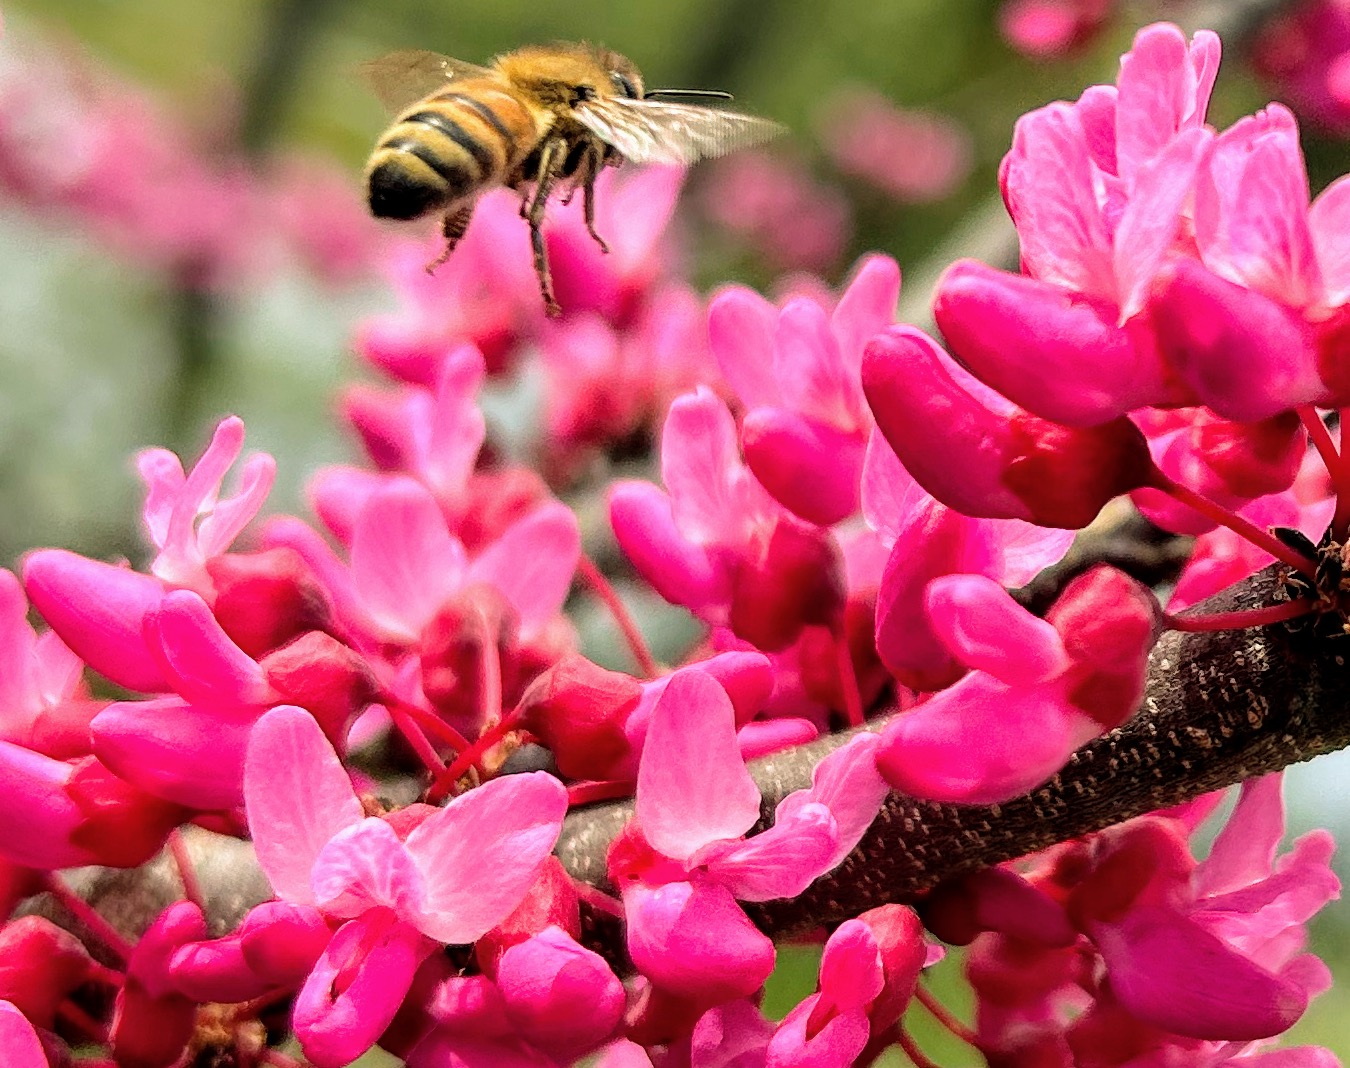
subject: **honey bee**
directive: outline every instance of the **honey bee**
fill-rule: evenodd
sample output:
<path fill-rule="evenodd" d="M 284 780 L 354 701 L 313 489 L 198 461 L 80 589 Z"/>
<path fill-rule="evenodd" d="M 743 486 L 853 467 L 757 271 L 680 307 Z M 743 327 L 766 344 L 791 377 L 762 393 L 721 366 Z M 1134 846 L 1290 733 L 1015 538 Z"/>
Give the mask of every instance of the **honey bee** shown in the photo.
<path fill-rule="evenodd" d="M 624 162 L 686 164 L 760 142 L 782 131 L 779 125 L 765 119 L 701 105 L 658 99 L 675 96 L 728 97 L 719 91 L 645 90 L 642 76 L 630 60 L 611 51 L 579 43 L 521 48 L 498 56 L 486 68 L 421 50 L 399 51 L 364 65 L 361 72 L 397 119 L 378 142 L 365 170 L 369 207 L 376 217 L 409 220 L 440 212 L 447 247 L 428 271 L 445 261 L 468 228 L 477 196 L 497 185 L 521 192 L 521 216 L 529 222 L 535 269 L 548 315 L 557 316 L 561 310 L 554 296 L 541 227 L 550 195 L 560 190 L 566 203 L 581 189 L 587 230 L 605 252 L 609 250 L 595 229 L 594 183 L 603 168 Z"/>

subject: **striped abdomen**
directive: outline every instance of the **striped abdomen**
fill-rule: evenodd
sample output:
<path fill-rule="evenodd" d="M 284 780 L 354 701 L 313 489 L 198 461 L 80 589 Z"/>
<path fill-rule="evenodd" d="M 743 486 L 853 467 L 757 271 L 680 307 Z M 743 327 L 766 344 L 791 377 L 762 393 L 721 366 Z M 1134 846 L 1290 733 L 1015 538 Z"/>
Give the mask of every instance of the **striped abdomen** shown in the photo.
<path fill-rule="evenodd" d="M 374 216 L 409 220 L 449 206 L 501 181 L 511 168 L 532 148 L 537 137 L 535 123 L 524 105 L 494 82 L 468 81 L 425 99 L 408 109 L 380 140 L 367 166 L 368 198 Z"/>

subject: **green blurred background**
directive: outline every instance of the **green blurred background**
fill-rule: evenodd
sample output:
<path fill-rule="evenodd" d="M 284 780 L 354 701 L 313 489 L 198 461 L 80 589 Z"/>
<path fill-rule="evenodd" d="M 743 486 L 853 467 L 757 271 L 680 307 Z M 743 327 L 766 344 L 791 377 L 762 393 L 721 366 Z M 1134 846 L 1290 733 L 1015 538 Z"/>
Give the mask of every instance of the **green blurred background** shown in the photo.
<path fill-rule="evenodd" d="M 274 151 L 310 153 L 342 169 L 356 191 L 363 158 L 386 119 L 353 72 L 358 63 L 395 48 L 426 47 L 475 62 L 524 43 L 585 37 L 633 57 L 651 85 L 713 86 L 734 91 L 741 107 L 782 121 L 794 132 L 777 149 L 846 195 L 854 216 L 854 236 L 826 276 L 836 283 L 859 252 L 877 248 L 895 255 L 911 279 L 925 276 L 944 237 L 976 206 L 987 205 L 1015 118 L 1029 108 L 1110 78 L 1134 30 L 1167 5 L 1126 6 L 1106 34 L 1073 59 L 1036 64 L 1012 52 L 996 31 L 996 0 L 635 0 L 228 0 L 0 0 L 6 26 L 0 52 L 38 40 L 83 55 L 157 96 L 181 120 L 200 130 L 230 129 L 263 164 Z M 220 413 L 238 412 L 249 426 L 250 445 L 276 454 L 280 470 L 271 510 L 302 510 L 300 487 L 316 465 L 348 458 L 351 447 L 330 416 L 336 387 L 360 373 L 347 345 L 353 327 L 364 315 L 391 303 L 378 280 L 325 286 L 291 268 L 223 296 L 186 293 L 163 275 L 114 253 L 60 216 L 40 216 L 0 199 L 0 533 L 0 557 L 8 563 L 32 546 L 58 544 L 98 556 L 141 555 L 136 523 L 140 492 L 128 459 L 137 448 L 160 442 L 195 453 Z M 848 85 L 874 88 L 899 105 L 945 112 L 970 132 L 974 153 L 970 176 L 953 195 L 927 205 L 904 204 L 831 170 L 815 134 L 823 101 Z M 1294 831 L 1325 824 L 1344 834 L 1347 761 L 1327 758 L 1290 772 Z M 773 273 L 705 224 L 692 271 L 701 286 L 736 279 L 768 287 Z M 1270 98 L 1229 51 L 1211 118 L 1221 126 Z M 1350 1053 L 1346 996 L 1332 991 L 1310 1013 L 1296 1035 Z M 782 1011 L 814 981 L 812 954 L 793 951 L 774 982 L 769 1005 Z M 1318 926 L 1319 947 L 1336 969 L 1350 975 L 1350 932 L 1334 909 Z M 1344 143 L 1314 140 L 1308 148 L 1316 185 L 1350 169 Z M 944 1065 L 970 1063 L 959 1048 L 933 1046 Z"/>

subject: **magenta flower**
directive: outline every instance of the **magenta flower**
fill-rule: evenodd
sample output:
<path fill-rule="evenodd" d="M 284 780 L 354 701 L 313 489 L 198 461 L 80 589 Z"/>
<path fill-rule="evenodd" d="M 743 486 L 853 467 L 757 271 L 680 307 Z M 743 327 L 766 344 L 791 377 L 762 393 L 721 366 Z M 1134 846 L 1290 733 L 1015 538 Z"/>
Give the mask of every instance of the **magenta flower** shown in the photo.
<path fill-rule="evenodd" d="M 1020 52 L 1034 59 L 1057 57 L 1091 39 L 1106 23 L 1116 4 L 1116 0 L 1008 0 L 999 11 L 999 25 L 1005 39 Z"/>
<path fill-rule="evenodd" d="M 754 928 L 734 900 L 761 901 L 798 894 L 817 877 L 834 867 L 855 845 L 877 812 L 887 790 L 871 761 L 879 739 L 863 733 L 820 764 L 809 790 L 795 792 L 779 803 L 773 827 L 748 839 L 744 837 L 759 818 L 760 795 L 737 748 L 734 710 L 725 689 L 698 668 L 686 668 L 673 675 L 652 712 L 638 774 L 635 829 L 610 852 L 611 877 L 624 895 L 629 950 L 636 965 L 658 988 L 706 1006 L 748 995 L 759 987 L 773 965 L 773 944 Z"/>
<path fill-rule="evenodd" d="M 860 369 L 865 342 L 893 321 L 900 284 L 900 270 L 892 259 L 877 254 L 862 261 L 832 312 L 808 297 L 791 298 L 780 310 L 751 290 L 732 286 L 713 299 L 708 316 L 711 345 L 723 374 L 745 408 L 740 437 L 748 466 L 762 485 L 782 504 L 806 521 L 827 526 L 856 513 L 863 456 L 872 421 L 862 390 Z"/>
<path fill-rule="evenodd" d="M 363 1053 L 387 1027 L 407 991 L 417 966 L 441 943 L 470 944 L 506 917 L 529 889 L 558 836 L 567 801 L 561 784 L 546 773 L 533 773 L 495 779 L 428 813 L 402 840 L 387 821 L 362 815 L 362 806 L 339 759 L 313 718 L 301 709 L 281 705 L 259 720 L 250 737 L 244 784 L 247 813 L 260 863 L 280 898 L 292 904 L 316 909 L 338 927 L 296 1000 L 294 1027 L 308 1057 L 323 1068 L 337 1068 Z"/>
<path fill-rule="evenodd" d="M 892 786 L 915 796 L 944 801 L 992 804 L 1023 794 L 1052 776 L 1077 747 L 1132 716 L 1142 695 L 1148 654 L 1158 634 L 1159 610 L 1149 590 L 1111 568 L 1100 567 L 1071 582 L 1044 620 L 1030 614 L 994 580 L 978 575 L 950 575 L 928 583 L 925 599 L 935 635 L 957 659 L 973 670 L 962 679 L 891 722 L 884 730 L 876 764 Z"/>
<path fill-rule="evenodd" d="M 0 1000 L 0 1058 L 7 1064 L 23 1068 L 48 1068 L 49 1062 L 41 1040 L 33 1026 L 17 1008 L 7 1001 Z"/>

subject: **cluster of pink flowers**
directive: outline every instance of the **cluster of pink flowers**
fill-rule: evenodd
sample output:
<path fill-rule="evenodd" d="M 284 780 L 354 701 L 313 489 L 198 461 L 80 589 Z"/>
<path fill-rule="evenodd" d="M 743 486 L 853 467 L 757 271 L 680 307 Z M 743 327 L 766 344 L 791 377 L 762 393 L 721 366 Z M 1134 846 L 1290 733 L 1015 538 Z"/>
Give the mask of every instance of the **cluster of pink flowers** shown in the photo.
<path fill-rule="evenodd" d="M 286 259 L 296 261 L 322 279 L 343 284 L 369 275 L 381 253 L 382 237 L 347 177 L 328 165 L 301 158 L 285 160 L 263 173 L 218 136 L 214 145 L 164 115 L 143 92 L 118 82 L 112 75 L 53 47 L 33 48 L 25 55 L 8 54 L 0 62 L 0 197 L 34 212 L 73 223 L 131 259 L 199 286 L 219 287 L 269 275 Z"/>
<path fill-rule="evenodd" d="M 868 1063 L 895 1045 L 923 1064 L 904 1017 L 919 1002 L 992 1065 L 1334 1065 L 1324 1049 L 1268 1050 L 1329 981 L 1305 945 L 1307 921 L 1338 892 L 1321 832 L 1276 857 L 1283 824 L 1278 777 L 1248 784 L 1207 860 L 1195 861 L 1189 839 L 1217 798 L 1143 818 L 938 888 L 914 908 L 886 903 L 823 933 L 818 989 L 776 1022 L 759 1005 L 777 951 L 742 905 L 796 897 L 852 853 L 892 791 L 959 804 L 998 804 L 1045 782 L 1077 747 L 1130 718 L 1143 696 L 1149 652 L 1163 627 L 1223 629 L 1232 618 L 1168 615 L 1136 580 L 1103 565 L 1070 581 L 1042 618 L 1008 593 L 1062 557 L 1075 533 L 1123 493 L 1163 524 L 1202 535 L 1173 609 L 1249 575 L 1274 557 L 1311 576 L 1316 562 L 1267 530 L 1272 523 L 1344 540 L 1350 524 L 1350 475 L 1317 408 L 1347 403 L 1348 179 L 1310 204 L 1292 116 L 1276 105 L 1220 134 L 1204 123 L 1220 43 L 1161 24 L 1142 31 L 1115 84 L 1024 117 L 1001 175 L 1022 242 L 1023 274 L 961 262 L 945 276 L 935 311 L 960 362 L 920 331 L 893 323 L 901 272 L 887 256 L 867 256 L 839 294 L 805 284 L 777 303 L 737 286 L 703 300 L 673 271 L 664 233 L 682 176 L 659 168 L 605 179 L 597 224 L 612 250 L 602 257 L 576 204 L 558 212 L 547 235 L 563 317 L 545 320 L 515 197 L 486 195 L 465 241 L 433 276 L 419 242 L 393 248 L 388 264 L 401 304 L 362 329 L 359 350 L 398 384 L 352 388 L 342 406 L 371 463 L 319 471 L 309 494 L 320 525 L 274 515 L 239 549 L 276 473 L 271 456 L 242 457 L 244 425 L 227 417 L 191 469 L 162 448 L 139 454 L 150 560 L 143 570 L 42 548 L 0 579 L 0 915 L 42 889 L 74 911 L 98 952 L 34 915 L 0 924 L 0 1062 L 42 1068 L 70 1063 L 69 1044 L 96 1044 L 118 1068 L 163 1068 L 190 1063 L 296 1064 L 268 1042 L 283 1019 L 311 1065 L 340 1068 L 377 1043 L 415 1068 L 562 1067 L 595 1056 L 604 1068 L 791 1068 Z M 660 485 L 635 478 L 608 487 L 613 536 L 651 589 L 703 623 L 706 637 L 676 665 L 660 666 L 583 546 L 578 519 L 533 469 L 508 464 L 493 446 L 479 395 L 532 359 L 543 372 L 540 466 L 558 482 L 660 423 Z M 130 941 L 71 891 L 60 871 L 87 864 L 134 868 L 164 848 L 178 863 L 185 893 Z M 274 894 L 227 931 L 215 930 L 182 839 L 183 826 L 250 840 Z M 570 809 L 630 797 L 633 815 L 608 847 L 606 887 L 578 883 L 553 854 Z M 579 654 L 566 600 L 578 576 L 613 609 L 639 673 L 606 670 Z M 856 726 L 772 812 L 746 761 Z M 923 986 L 945 943 L 966 945 L 978 1017 L 964 1027 Z M 382 748 L 418 785 L 394 806 L 354 758 Z M 1314 609 L 1308 599 L 1248 612 L 1240 625 L 1277 622 Z M 596 922 L 622 931 L 623 963 L 596 953 Z"/>

